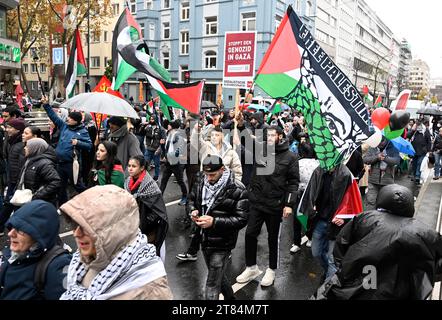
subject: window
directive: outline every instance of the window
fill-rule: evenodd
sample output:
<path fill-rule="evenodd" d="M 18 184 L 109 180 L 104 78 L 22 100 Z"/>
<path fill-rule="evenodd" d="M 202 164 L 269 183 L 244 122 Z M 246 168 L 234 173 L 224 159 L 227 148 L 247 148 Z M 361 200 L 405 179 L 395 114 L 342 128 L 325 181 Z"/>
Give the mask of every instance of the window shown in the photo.
<path fill-rule="evenodd" d="M 317 12 L 317 16 L 322 20 L 323 20 L 323 21 L 328 23 L 329 21 L 329 17 L 328 13 L 327 13 L 323 10 L 319 8 L 318 8 Z"/>
<path fill-rule="evenodd" d="M 164 52 L 162 53 L 163 57 L 163 65 L 166 70 L 168 70 L 170 67 L 170 56 L 169 52 Z"/>
<path fill-rule="evenodd" d="M 163 0 L 163 8 L 165 9 L 170 7 L 170 0 Z"/>
<path fill-rule="evenodd" d="M 129 9 L 132 14 L 136 14 L 136 0 L 129 0 Z"/>
<path fill-rule="evenodd" d="M 91 68 L 99 68 L 100 66 L 100 57 L 91 57 Z"/>
<path fill-rule="evenodd" d="M 313 6 L 311 2 L 312 1 L 307 1 L 306 4 L 306 15 L 308 16 L 312 16 L 314 15 L 313 10 Z"/>
<path fill-rule="evenodd" d="M 180 65 L 179 80 L 180 82 L 184 82 L 184 75 L 187 70 L 188 72 L 188 65 Z"/>
<path fill-rule="evenodd" d="M 318 29 L 316 29 L 315 36 L 316 40 L 320 41 L 324 43 L 327 43 L 328 36 L 327 34 L 323 32 Z"/>
<path fill-rule="evenodd" d="M 150 24 L 149 27 L 149 40 L 155 40 L 155 26 L 154 24 Z"/>
<path fill-rule="evenodd" d="M 276 15 L 275 18 L 275 31 L 276 31 L 281 23 L 282 19 L 282 17 L 278 15 Z"/>
<path fill-rule="evenodd" d="M 180 34 L 180 54 L 183 55 L 188 55 L 189 53 L 189 32 L 187 31 L 182 31 Z"/>
<path fill-rule="evenodd" d="M 301 0 L 295 0 L 295 6 L 294 4 L 295 11 L 299 14 L 301 9 L 301 5 L 299 4 L 301 4 Z"/>
<path fill-rule="evenodd" d="M 140 23 L 139 25 L 140 25 L 141 36 L 144 40 L 145 36 L 145 27 L 144 23 Z"/>
<path fill-rule="evenodd" d="M 163 39 L 169 39 L 170 37 L 170 22 L 164 22 L 163 25 Z"/>
<path fill-rule="evenodd" d="M 31 90 L 36 90 L 35 82 L 31 81 Z"/>
<path fill-rule="evenodd" d="M 330 17 L 330 22 L 331 26 L 336 27 L 337 23 L 337 19 L 333 17 Z"/>
<path fill-rule="evenodd" d="M 189 20 L 190 12 L 190 5 L 188 1 L 181 3 L 181 20 L 184 21 Z"/>
<path fill-rule="evenodd" d="M 61 43 L 61 33 L 53 33 L 52 38 L 52 43 L 55 45 L 60 45 Z"/>
<path fill-rule="evenodd" d="M 153 6 L 152 0 L 146 0 L 145 3 L 145 9 L 152 10 Z"/>
<path fill-rule="evenodd" d="M 114 4 L 116 3 L 112 4 L 113 15 L 115 16 L 120 14 L 119 8 L 119 4 L 118 3 Z"/>
<path fill-rule="evenodd" d="M 40 64 L 40 72 L 42 73 L 46 73 L 46 64 Z"/>
<path fill-rule="evenodd" d="M 217 17 L 215 16 L 211 17 L 206 17 L 205 28 L 206 35 L 216 35 L 217 33 Z"/>
<path fill-rule="evenodd" d="M 104 42 L 107 42 L 108 40 L 108 31 L 104 31 Z"/>
<path fill-rule="evenodd" d="M 94 42 L 100 42 L 100 36 L 99 32 L 93 32 L 92 35 L 91 41 Z"/>
<path fill-rule="evenodd" d="M 35 63 L 31 63 L 31 73 L 37 73 L 37 65 Z"/>
<path fill-rule="evenodd" d="M 336 39 L 334 37 L 330 36 L 329 37 L 329 43 L 331 46 L 335 46 L 336 44 Z"/>
<path fill-rule="evenodd" d="M 247 13 L 243 13 L 241 14 L 242 18 L 241 19 L 242 31 L 252 31 L 256 30 L 256 12 L 249 12 Z"/>
<path fill-rule="evenodd" d="M 206 0 L 207 3 L 218 1 L 216 0 Z"/>
<path fill-rule="evenodd" d="M 0 8 L 0 37 L 6 38 L 7 37 L 6 30 L 7 19 L 6 18 L 6 10 L 2 8 Z"/>
<path fill-rule="evenodd" d="M 216 65 L 217 55 L 215 51 L 207 51 L 204 55 L 204 68 L 207 69 L 216 69 Z"/>
<path fill-rule="evenodd" d="M 23 67 L 24 73 L 28 73 L 29 69 L 28 71 L 28 64 L 23 64 Z"/>
<path fill-rule="evenodd" d="M 108 57 L 104 57 L 104 66 L 106 69 L 109 59 Z"/>

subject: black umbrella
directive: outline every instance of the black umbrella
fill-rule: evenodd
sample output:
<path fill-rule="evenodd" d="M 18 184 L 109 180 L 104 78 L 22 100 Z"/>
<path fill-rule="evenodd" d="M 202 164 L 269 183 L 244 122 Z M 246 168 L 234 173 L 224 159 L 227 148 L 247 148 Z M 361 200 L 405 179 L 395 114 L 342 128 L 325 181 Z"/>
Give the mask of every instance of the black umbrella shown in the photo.
<path fill-rule="evenodd" d="M 213 102 L 209 101 L 205 101 L 203 100 L 201 104 L 201 109 L 209 109 L 218 108 Z"/>
<path fill-rule="evenodd" d="M 415 113 L 425 115 L 442 116 L 442 111 L 436 108 L 429 107 L 425 107 L 420 109 Z"/>

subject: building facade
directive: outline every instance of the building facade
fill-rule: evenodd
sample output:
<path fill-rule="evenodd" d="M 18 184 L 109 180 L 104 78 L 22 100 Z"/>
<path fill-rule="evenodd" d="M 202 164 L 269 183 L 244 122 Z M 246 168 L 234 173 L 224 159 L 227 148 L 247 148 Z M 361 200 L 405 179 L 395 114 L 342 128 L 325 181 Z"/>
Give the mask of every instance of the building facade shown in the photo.
<path fill-rule="evenodd" d="M 14 87 L 19 81 L 19 74 L 21 66 L 20 63 L 21 57 L 20 44 L 16 41 L 19 39 L 12 39 L 8 38 L 6 15 L 7 11 L 16 8 L 18 5 L 19 1 L 13 0 L 0 0 L 0 90 L 13 96 Z"/>
<path fill-rule="evenodd" d="M 430 83 L 430 70 L 428 64 L 424 61 L 420 59 L 417 59 L 412 61 L 410 69 L 409 80 L 409 89 L 412 90 L 412 97 L 417 97 L 421 91 L 427 93 L 423 95 L 429 95 L 430 86 L 429 81 Z"/>
<path fill-rule="evenodd" d="M 185 71 L 190 71 L 190 81 L 205 79 L 206 83 L 203 99 L 215 102 L 218 93 L 218 89 L 223 77 L 224 41 L 226 31 L 257 31 L 257 42 L 255 66 L 257 70 L 290 2 L 295 10 L 311 29 L 314 24 L 314 17 L 316 13 L 316 1 L 310 0 L 283 1 L 279 0 L 155 0 L 150 1 L 138 0 L 136 8 L 136 18 L 142 29 L 151 53 L 170 73 L 173 81 L 184 82 L 184 75 Z M 229 108 L 234 106 L 235 89 L 223 88 L 224 105 Z M 124 90 L 136 101 L 138 84 L 128 84 Z M 145 81 L 144 76 L 137 74 L 133 79 L 139 81 Z M 254 95 L 260 95 L 259 88 Z"/>

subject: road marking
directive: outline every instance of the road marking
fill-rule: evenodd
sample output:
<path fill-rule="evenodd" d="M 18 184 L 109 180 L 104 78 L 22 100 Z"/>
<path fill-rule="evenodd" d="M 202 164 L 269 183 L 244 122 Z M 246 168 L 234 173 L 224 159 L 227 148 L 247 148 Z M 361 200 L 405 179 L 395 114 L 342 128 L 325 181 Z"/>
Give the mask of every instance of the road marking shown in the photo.
<path fill-rule="evenodd" d="M 61 234 L 59 234 L 60 238 L 62 238 L 73 235 L 73 231 L 69 231 Z"/>
<path fill-rule="evenodd" d="M 181 200 L 176 200 L 171 202 L 170 202 L 166 204 L 166 207 L 174 205 L 180 203 Z"/>
<path fill-rule="evenodd" d="M 236 282 L 232 287 L 234 293 L 235 293 L 240 290 L 254 280 L 260 276 L 263 272 L 264 271 L 260 271 L 260 273 L 255 277 L 249 281 L 244 283 L 238 283 Z M 308 241 L 308 237 L 306 236 L 304 236 L 301 241 L 301 245 L 303 245 Z M 220 300 L 224 300 L 224 298 L 222 294 L 220 294 Z"/>

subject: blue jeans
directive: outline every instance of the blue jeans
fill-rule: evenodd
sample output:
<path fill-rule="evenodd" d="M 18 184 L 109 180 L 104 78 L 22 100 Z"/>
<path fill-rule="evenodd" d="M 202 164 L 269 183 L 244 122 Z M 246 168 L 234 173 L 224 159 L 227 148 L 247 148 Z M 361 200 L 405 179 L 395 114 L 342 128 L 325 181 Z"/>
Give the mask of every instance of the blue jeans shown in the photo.
<path fill-rule="evenodd" d="M 328 222 L 320 219 L 314 229 L 312 237 L 312 246 L 311 248 L 313 257 L 319 260 L 320 264 L 324 270 L 327 278 L 331 277 L 336 271 L 336 267 L 334 263 L 333 252 L 335 241 L 329 240 L 327 233 L 328 226 Z"/>
<path fill-rule="evenodd" d="M 422 162 L 425 157 L 425 154 L 420 156 L 415 156 L 413 159 L 413 164 L 412 162 L 413 167 L 413 171 L 415 178 L 415 180 L 418 184 L 420 181 L 421 171 L 420 169 Z"/>
<path fill-rule="evenodd" d="M 151 161 L 153 160 L 155 166 L 155 170 L 154 177 L 158 178 L 160 173 L 160 154 L 155 155 L 155 151 L 147 150 L 146 150 L 145 154 L 145 158 L 148 166 L 150 166 Z"/>
<path fill-rule="evenodd" d="M 202 249 L 203 253 L 208 270 L 208 274 L 206 284 L 205 296 L 206 300 L 219 300 L 219 294 L 222 293 L 225 300 L 230 300 L 234 298 L 234 293 L 229 281 L 226 275 L 226 269 L 229 258 L 231 251 L 229 250 L 216 250 Z"/>
<path fill-rule="evenodd" d="M 436 177 L 440 177 L 441 165 L 441 161 L 442 157 L 440 153 L 438 152 L 434 152 L 435 162 L 435 172 L 434 176 Z"/>

